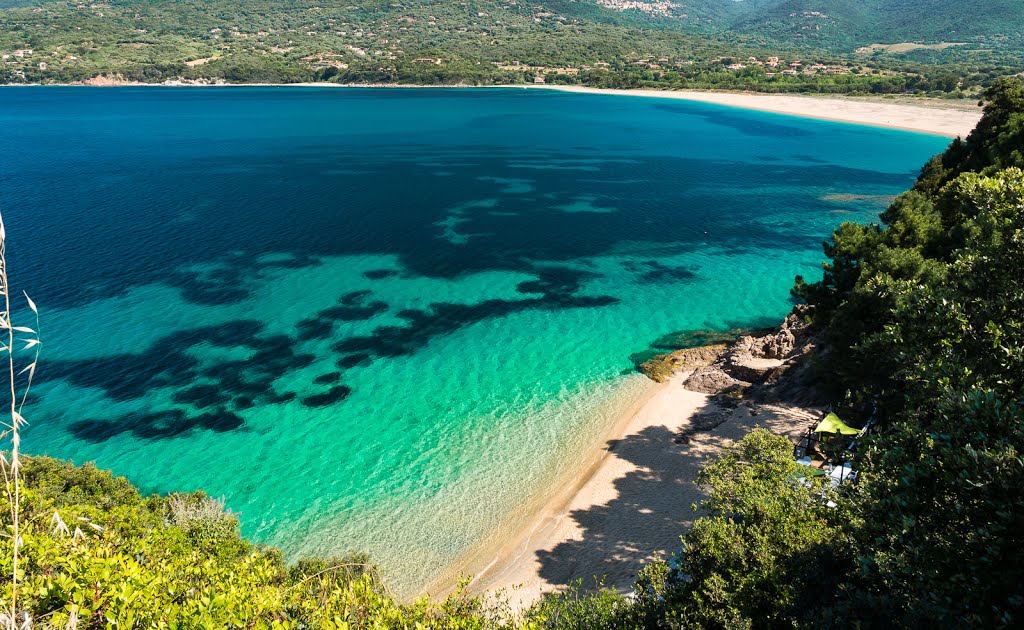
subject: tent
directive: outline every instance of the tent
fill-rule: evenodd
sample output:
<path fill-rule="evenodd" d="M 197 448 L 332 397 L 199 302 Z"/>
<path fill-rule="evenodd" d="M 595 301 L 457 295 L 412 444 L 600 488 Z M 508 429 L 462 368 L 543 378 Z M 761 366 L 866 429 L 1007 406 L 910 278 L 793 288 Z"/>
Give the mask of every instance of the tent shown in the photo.
<path fill-rule="evenodd" d="M 844 424 L 834 412 L 830 412 L 818 425 L 815 430 L 816 433 L 836 433 L 846 435 L 856 435 L 861 432 Z"/>

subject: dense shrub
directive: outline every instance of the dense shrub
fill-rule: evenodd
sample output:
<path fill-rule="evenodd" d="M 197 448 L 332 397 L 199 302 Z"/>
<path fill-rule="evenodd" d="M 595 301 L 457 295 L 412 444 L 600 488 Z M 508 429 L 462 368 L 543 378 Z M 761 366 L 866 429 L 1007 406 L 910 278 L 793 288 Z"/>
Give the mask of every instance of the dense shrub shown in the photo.
<path fill-rule="evenodd" d="M 201 493 L 143 497 L 128 481 L 88 464 L 80 467 L 44 457 L 26 457 L 24 463 L 19 607 L 28 611 L 37 626 L 65 627 L 73 617 L 79 628 L 137 627 L 222 628 L 272 627 L 277 628 L 480 628 L 498 623 L 487 616 L 480 602 L 458 594 L 437 604 L 424 600 L 406 606 L 390 596 L 364 554 L 321 560 L 303 560 L 288 568 L 277 550 L 253 545 L 240 537 L 237 519 L 224 509 L 224 504 Z M 0 571 L 11 572 L 11 539 L 0 537 Z M 0 508 L 6 513 L 8 500 L 3 496 Z"/>

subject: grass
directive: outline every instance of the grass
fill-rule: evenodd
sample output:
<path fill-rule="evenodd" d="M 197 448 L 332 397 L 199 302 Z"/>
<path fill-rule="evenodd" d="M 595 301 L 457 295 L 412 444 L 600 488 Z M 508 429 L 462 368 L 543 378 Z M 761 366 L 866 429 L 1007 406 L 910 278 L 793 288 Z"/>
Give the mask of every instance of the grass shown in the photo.
<path fill-rule="evenodd" d="M 17 627 L 18 608 L 19 554 L 22 543 L 20 527 L 21 497 L 21 428 L 28 423 L 22 414 L 38 363 L 40 342 L 38 309 L 28 295 L 24 294 L 28 306 L 36 317 L 36 329 L 15 325 L 11 305 L 11 295 L 6 258 L 6 230 L 0 214 L 0 292 L 3 298 L 3 310 L 0 314 L 0 330 L 5 330 L 8 336 L 0 349 L 7 354 L 7 372 L 10 401 L 10 421 L 1 423 L 4 429 L 0 434 L 0 439 L 10 439 L 10 449 L 8 457 L 0 454 L 0 465 L 10 508 L 11 528 L 10 536 L 13 541 L 13 568 L 11 578 L 12 583 L 10 607 L 0 618 L 6 627 Z M 24 342 L 24 350 L 35 349 L 32 361 L 19 371 L 16 371 L 15 346 L 17 342 Z M 19 398 L 18 376 L 26 374 Z"/>

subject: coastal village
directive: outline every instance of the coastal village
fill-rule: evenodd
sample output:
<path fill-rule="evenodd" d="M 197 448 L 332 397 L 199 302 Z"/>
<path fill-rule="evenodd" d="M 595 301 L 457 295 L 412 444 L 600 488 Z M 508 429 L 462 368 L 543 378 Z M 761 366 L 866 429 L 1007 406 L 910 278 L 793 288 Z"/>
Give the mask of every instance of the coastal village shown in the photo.
<path fill-rule="evenodd" d="M 728 57 L 717 57 L 709 59 L 679 59 L 649 54 L 608 61 L 600 60 L 578 66 L 548 66 L 517 60 L 491 61 L 491 65 L 501 70 L 527 75 L 534 83 L 569 82 L 583 72 L 641 71 L 655 78 L 674 72 L 698 68 L 710 72 L 730 72 L 740 76 L 752 73 L 762 74 L 766 78 L 824 75 L 871 75 L 873 71 L 863 66 L 849 64 L 843 65 L 805 62 L 799 59 L 789 60 L 774 55 L 761 59 L 751 55 L 741 61 Z M 383 47 L 361 46 L 346 44 L 336 49 L 302 55 L 301 60 L 314 70 L 347 69 L 351 63 L 364 59 L 424 66 L 442 66 L 452 61 L 442 56 L 417 57 L 409 58 L 399 46 L 400 39 L 391 44 L 387 38 L 377 40 Z M 11 76 L 26 79 L 26 70 L 37 69 L 42 72 L 53 66 L 75 64 L 80 58 L 59 47 L 49 51 L 38 51 L 26 47 L 0 52 L 0 61 Z M 181 61 L 186 67 L 194 69 L 231 53 L 232 45 L 224 44 L 217 47 L 218 53 Z M 295 39 L 288 39 L 269 46 L 272 54 L 287 55 L 299 49 Z M 245 33 L 234 27 L 226 31 L 233 38 L 246 39 L 250 37 L 268 38 L 271 32 Z M 354 37 L 376 37 L 376 33 L 364 33 L 356 31 Z M 395 70 L 393 66 L 379 65 L 378 70 L 382 72 Z M 215 28 L 213 35 L 219 38 L 224 31 Z"/>
<path fill-rule="evenodd" d="M 578 67 L 549 67 L 529 64 L 518 61 L 504 62 L 491 62 L 502 70 L 515 71 L 519 70 L 534 74 L 534 83 L 541 84 L 546 83 L 551 75 L 556 77 L 577 75 L 583 72 L 608 72 L 614 69 L 630 69 L 648 71 L 655 77 L 663 76 L 667 73 L 696 66 L 702 67 L 711 71 L 731 71 L 737 75 L 741 75 L 749 69 L 757 73 L 759 68 L 767 79 L 772 79 L 778 76 L 789 77 L 824 74 L 831 75 L 855 74 L 861 76 L 870 75 L 871 71 L 858 66 L 827 65 L 820 63 L 805 63 L 800 60 L 788 61 L 777 56 L 771 56 L 763 60 L 751 55 L 741 62 L 721 57 L 705 60 L 686 59 L 682 60 L 647 55 L 634 59 L 630 59 L 614 64 L 604 61 L 599 61 Z M 433 62 L 440 64 L 443 60 L 434 58 Z"/>

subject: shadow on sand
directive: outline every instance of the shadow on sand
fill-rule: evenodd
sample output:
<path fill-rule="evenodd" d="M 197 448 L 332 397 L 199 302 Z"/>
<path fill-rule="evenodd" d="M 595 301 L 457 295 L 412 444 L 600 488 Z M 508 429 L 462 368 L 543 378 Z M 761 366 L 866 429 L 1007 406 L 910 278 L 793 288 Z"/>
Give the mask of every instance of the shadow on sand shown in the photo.
<path fill-rule="evenodd" d="M 566 586 L 581 579 L 584 588 L 593 588 L 597 582 L 619 590 L 629 590 L 638 572 L 655 554 L 672 554 L 681 548 L 680 538 L 700 514 L 690 507 L 707 496 L 696 484 L 698 472 L 720 452 L 722 445 L 730 440 L 737 440 L 756 426 L 762 426 L 786 435 L 807 422 L 775 407 L 749 407 L 742 405 L 735 409 L 726 409 L 709 401 L 682 427 L 685 437 L 665 426 L 650 426 L 638 432 L 608 443 L 611 456 L 630 463 L 635 468 L 614 480 L 615 499 L 588 508 L 572 510 L 568 515 L 582 531 L 578 539 L 561 542 L 552 548 L 536 551 L 540 577 L 551 585 Z M 690 432 L 687 427 L 701 427 L 698 432 Z"/>

